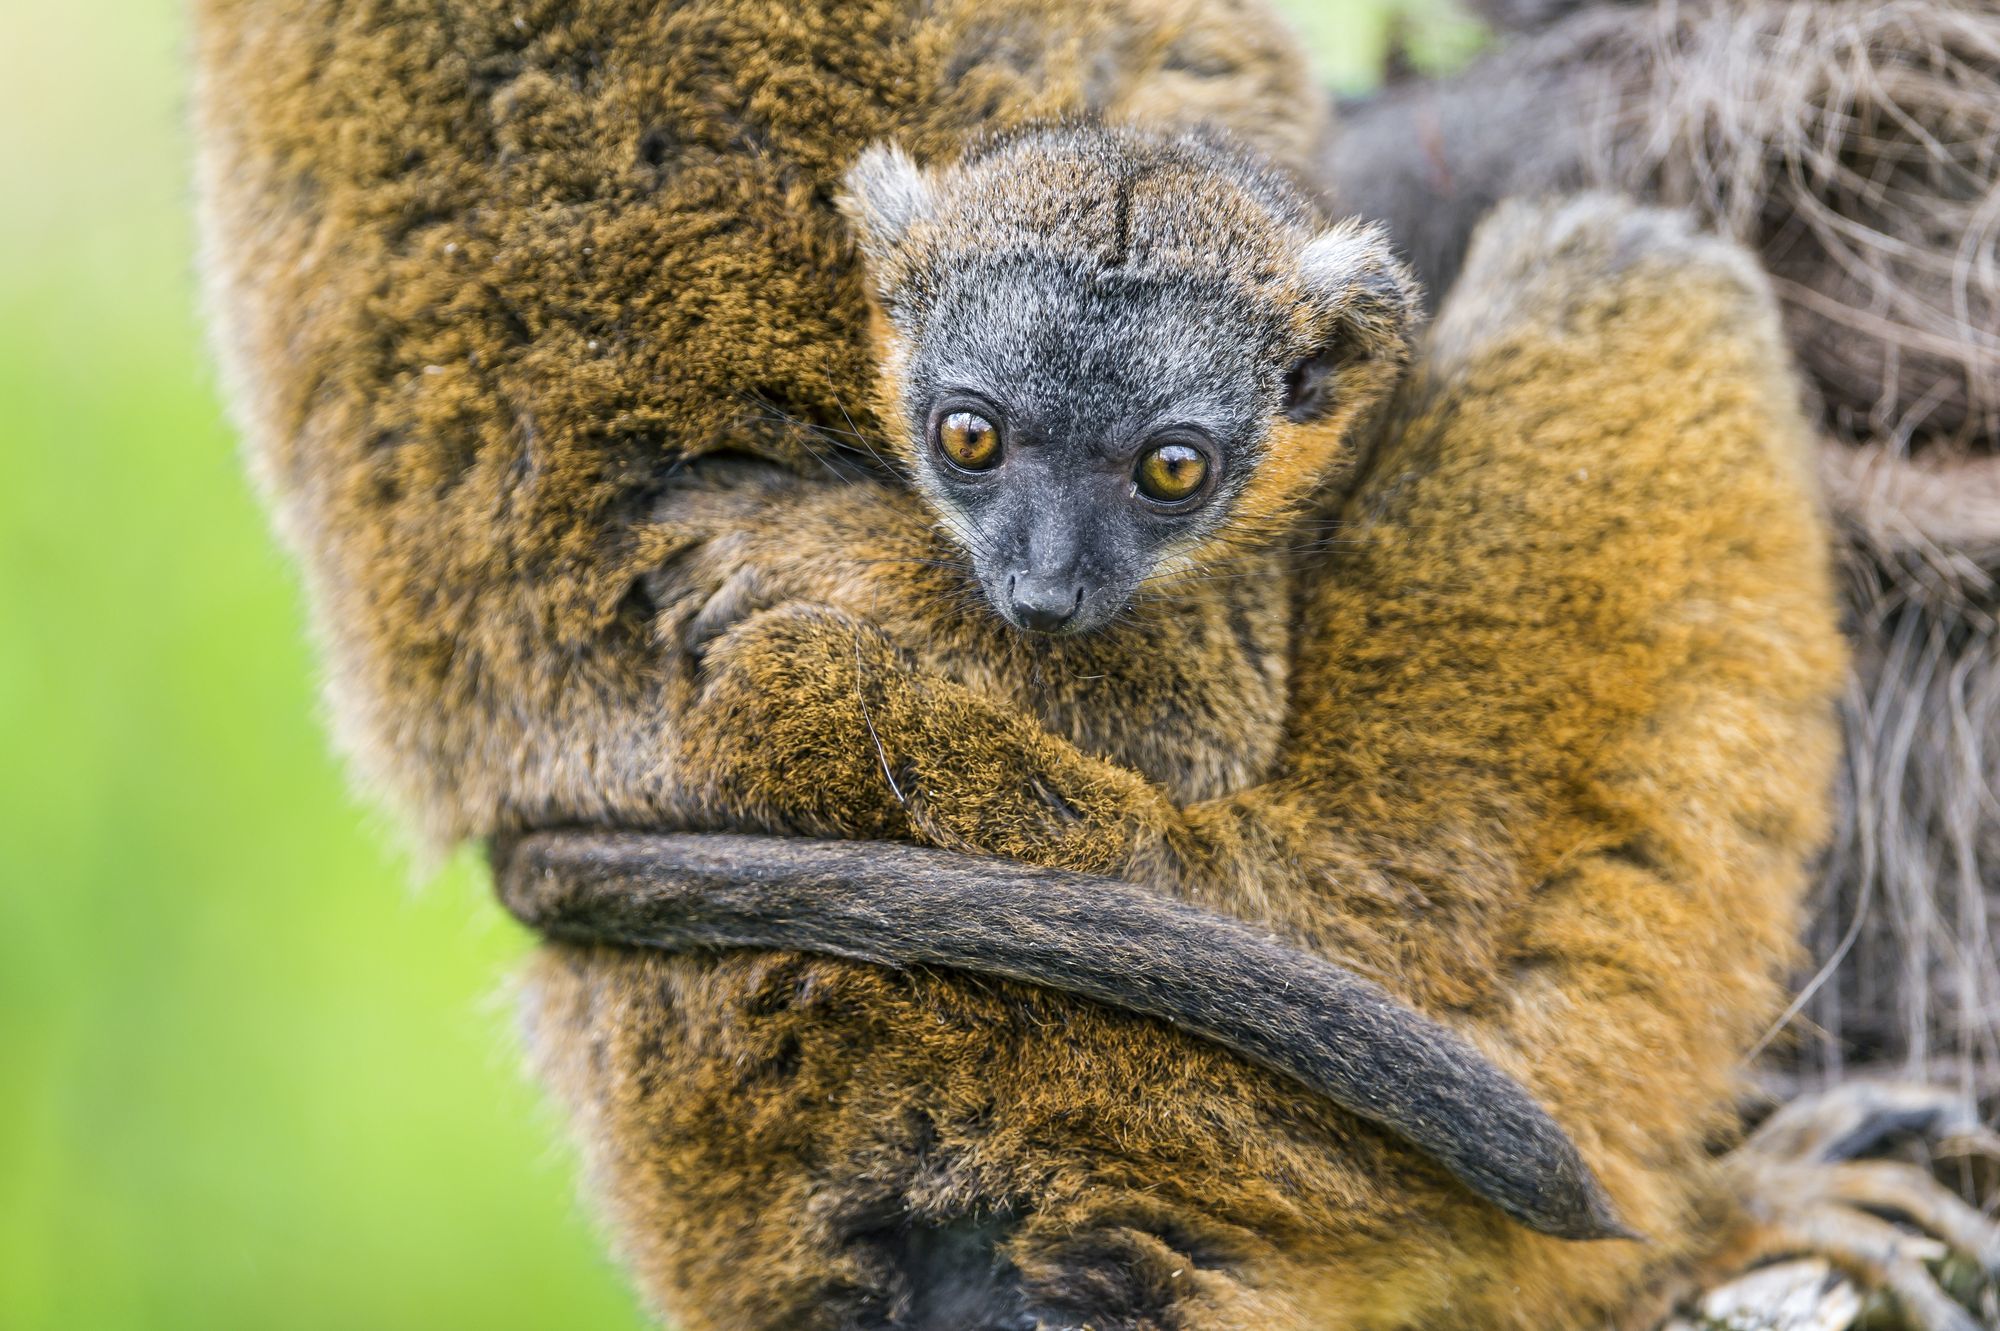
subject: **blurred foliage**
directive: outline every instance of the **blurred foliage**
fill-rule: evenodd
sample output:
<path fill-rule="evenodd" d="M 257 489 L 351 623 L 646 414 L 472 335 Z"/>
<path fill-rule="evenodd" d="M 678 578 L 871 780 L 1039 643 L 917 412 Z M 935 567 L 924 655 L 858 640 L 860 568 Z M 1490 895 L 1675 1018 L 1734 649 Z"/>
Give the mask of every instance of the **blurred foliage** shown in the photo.
<path fill-rule="evenodd" d="M 1489 36 L 1481 22 L 1454 0 L 1367 0 L 1358 4 L 1339 0 L 1275 0 L 1300 32 L 1323 82 L 1339 94 L 1363 93 L 1375 85 L 1392 48 L 1408 66 L 1422 73 L 1444 73 L 1470 61 Z"/>
<path fill-rule="evenodd" d="M 584 1211 L 554 1116 L 521 1074 L 504 977 L 527 943 L 490 905 L 476 865 L 456 863 L 418 891 L 388 829 L 354 803 L 326 751 L 295 584 L 242 477 L 195 315 L 184 105 L 183 15 L 172 0 L 74 0 L 12 11 L 0 71 L 0 439 L 10 475 L 0 489 L 0 1141 L 0 1326 L 15 1331 L 197 1328 L 637 1328 L 643 1321 Z M 1364 85 L 1389 31 L 1383 3 L 1294 4 L 1331 84 Z"/>

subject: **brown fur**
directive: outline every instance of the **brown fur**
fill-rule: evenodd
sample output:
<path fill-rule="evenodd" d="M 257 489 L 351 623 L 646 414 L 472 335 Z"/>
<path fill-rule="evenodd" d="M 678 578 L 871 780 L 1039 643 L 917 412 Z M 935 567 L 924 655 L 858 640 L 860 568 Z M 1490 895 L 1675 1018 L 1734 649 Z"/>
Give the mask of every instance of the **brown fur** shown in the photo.
<path fill-rule="evenodd" d="M 1488 1053 L 1559 1108 L 1626 1214 L 1658 1241 L 1644 1250 L 1568 1247 L 1482 1220 L 1289 1091 L 1190 1048 L 1163 1065 L 1134 1031 L 1085 1007 L 1060 1018 L 1064 1038 L 1045 1039 L 1046 997 L 1003 988 L 977 1001 L 929 978 L 908 1000 L 814 961 L 784 981 L 817 1014 L 781 1046 L 786 1075 L 757 1088 L 780 1135 L 746 1141 L 740 1113 L 729 1126 L 742 1167 L 716 1163 L 718 1102 L 684 1093 L 713 1064 L 743 1070 L 769 1060 L 743 1041 L 761 1026 L 676 984 L 671 1025 L 645 1024 L 644 1055 L 609 1075 L 574 1060 L 638 1021 L 630 996 L 674 973 L 656 959 L 595 956 L 549 971 L 548 1000 L 597 1034 L 559 1044 L 557 1070 L 608 1152 L 603 1175 L 643 1247 L 637 1260 L 720 1326 L 755 1319 L 717 1274 L 775 1253 L 813 1254 L 783 1285 L 831 1309 L 825 1270 L 863 1259 L 852 1211 L 906 1213 L 922 1222 L 1033 1207 L 1006 1243 L 1029 1289 L 1049 1307 L 1073 1281 L 1109 1277 L 1164 1235 L 1178 1264 L 1217 1239 L 1231 1254 L 1137 1326 L 1361 1326 L 1419 1321 L 1449 1305 L 1487 1325 L 1582 1325 L 1623 1306 L 1657 1265 L 1688 1255 L 1705 1136 L 1727 1122 L 1736 1060 L 1773 1009 L 1832 748 L 1827 690 L 1838 665 L 1820 535 L 1771 311 L 1747 265 L 1669 225 L 1589 203 L 1551 214 L 1520 211 L 1489 242 L 1483 276 L 1444 318 L 1410 420 L 1375 463 L 1300 620 L 1316 627 L 1300 653 L 1297 717 L 1261 785 L 1203 802 L 1180 802 L 977 691 L 933 675 L 860 619 L 821 610 L 781 609 L 749 619 L 718 642 L 690 713 L 683 770 L 713 773 L 705 788 L 728 824 L 816 833 L 909 838 L 1085 870 L 1124 872 L 1323 949 L 1469 1031 Z M 846 537 L 802 560 L 795 527 L 764 556 L 740 545 L 730 566 L 766 561 L 794 595 L 865 611 L 875 563 L 849 563 Z M 1023 1149 L 1060 1120 L 1101 1125 L 1049 1154 Z M 976 1066 L 960 1066 L 946 1032 L 978 1032 Z M 1098 1277 L 1062 1235 L 1096 1234 Z M 1274 1135 L 1273 1105 L 1313 1128 Z M 832 1011 L 870 1014 L 862 1037 Z M 818 1109 L 810 1137 L 794 1138 L 808 1103 Z"/>
<path fill-rule="evenodd" d="M 922 157 L 954 153 L 967 133 L 1090 113 L 1168 124 L 1226 123 L 1281 162 L 1306 163 L 1324 121 L 1304 68 L 1255 0 L 1070 5 L 1044 0 L 792 4 L 731 0 L 664 6 L 612 0 L 499 8 L 469 0 L 351 4 L 201 0 L 197 32 L 204 268 L 231 395 L 283 538 L 303 559 L 340 738 L 368 783 L 416 818 L 433 843 L 562 818 L 657 821 L 672 775 L 660 766 L 670 720 L 646 644 L 650 615 L 637 584 L 680 538 L 646 513 L 681 462 L 736 451 L 817 475 L 812 429 L 866 422 L 870 359 L 856 258 L 828 199 L 862 145 L 892 137 Z"/>
<path fill-rule="evenodd" d="M 1213 143 L 1095 127 L 1022 134 L 983 145 L 951 168 L 927 174 L 896 152 L 872 151 L 849 177 L 868 181 L 848 202 L 879 285 L 884 419 L 904 423 L 887 442 L 927 495 L 928 402 L 905 405 L 911 350 L 903 338 L 957 313 L 939 299 L 999 255 L 1014 273 L 1032 266 L 1070 295 L 1092 290 L 1099 301 L 1053 352 L 1007 362 L 1015 378 L 1041 381 L 1049 402 L 1076 404 L 1120 381 L 1092 353 L 1115 362 L 1118 336 L 1132 327 L 1193 332 L 1186 321 L 1215 318 L 1214 284 L 1228 284 L 1228 311 L 1246 324 L 1235 341 L 1209 348 L 1230 374 L 1261 385 L 1268 415 L 1231 430 L 1236 487 L 1215 502 L 1220 529 L 1182 535 L 1162 551 L 1172 568 L 1128 623 L 1171 632 L 1196 602 L 1231 621 L 1299 593 L 1270 536 L 1298 523 L 1308 496 L 1354 470 L 1353 427 L 1371 416 L 1407 358 L 1409 282 L 1375 236 L 1347 224 L 1328 229 L 1295 187 L 1260 163 Z M 568 855 L 545 834 L 500 857 L 506 900 L 551 936 L 685 948 L 725 940 L 1018 978 L 1171 1019 L 1300 1080 L 1444 1160 L 1458 1177 L 1541 1230 L 1579 1238 L 1618 1232 L 1572 1145 L 1527 1095 L 1450 1033 L 1394 1005 L 1376 987 L 1297 950 L 1234 958 L 1259 980 L 1220 989 L 1212 982 L 1230 937 L 1255 938 L 1225 917 L 1179 909 L 1111 881 L 1029 876 L 1001 862 L 906 854 L 873 846 L 865 876 L 844 844 L 730 839 L 744 882 L 734 889 L 713 874 L 713 841 L 567 836 Z M 848 596 L 908 622 L 905 638 L 954 676 L 974 671 L 1010 700 L 1023 696 L 1022 681 L 992 668 L 1018 656 L 983 613 L 962 627 L 939 618 L 932 599 L 959 593 L 972 552 L 917 546 L 900 560 L 877 555 L 874 575 L 827 549 L 797 566 L 732 548 L 726 580 L 689 623 L 710 637 L 776 599 Z M 1128 634 L 1043 649 L 1051 670 L 1089 654 L 1095 683 L 1077 702 L 1100 712 L 1109 697 L 1150 683 L 1143 638 Z M 1242 724 L 1207 731 L 1198 722 L 1166 728 L 1187 749 L 1180 762 L 1136 768 L 1143 775 L 1221 766 L 1235 750 Z M 945 324 L 959 372 L 990 377 L 1002 309 Z M 1258 643 L 1237 638 L 1176 643 L 1221 683 Z M 651 864 L 650 909 L 610 930 L 578 929 L 640 882 L 640 864 Z M 757 821 L 733 789 L 697 789 L 687 818 Z M 1189 568 L 1210 576 L 1223 566 L 1248 566 L 1259 586 L 1183 586 Z M 1301 362 L 1323 370 L 1323 395 L 1294 399 L 1283 386 Z M 1184 971 L 1169 941 L 1193 934 L 1206 981 Z M 870 520 L 868 500 L 842 492 L 831 511 L 850 525 Z M 1115 985 L 1097 971 L 1091 955 L 1142 957 Z M 1201 681 L 1181 680 L 1161 700 L 1181 707 L 1205 696 Z M 767 903 L 764 924 L 748 933 L 742 894 Z M 1021 941 L 1054 933 L 1064 946 L 1020 957 Z M 1260 982 L 1290 1000 L 1263 1010 L 1252 999 Z M 1282 698 L 1264 690 L 1267 728 L 1282 722 Z M 1062 902 L 1095 900 L 1087 928 Z M 683 619 L 696 598 L 670 595 Z M 1222 992 L 1235 1015 L 1214 1019 Z M 948 506 L 935 519 L 956 534 Z M 938 896 L 960 903 L 939 916 Z"/>
<path fill-rule="evenodd" d="M 1449 289 L 1473 226 L 1501 196 L 1604 184 L 1695 210 L 1757 251 L 1777 280 L 1789 338 L 1821 402 L 1822 468 L 1847 533 L 1845 582 L 1858 669 L 1844 701 L 1847 753 L 1838 843 L 1811 912 L 1812 994 L 1776 1054 L 1820 1078 L 1854 1063 L 1899 1062 L 1907 1073 L 2000 1090 L 2000 892 L 2000 616 L 2000 492 L 1990 454 L 2000 442 L 2000 227 L 2000 9 L 1962 0 L 1781 0 L 1663 5 L 1491 0 L 1481 11 L 1525 35 L 1454 76 L 1406 84 L 1346 111 L 1323 170 L 1329 186 L 1364 213 L 1387 221 L 1437 295 Z"/>
<path fill-rule="evenodd" d="M 1462 1031 L 1557 1110 L 1650 1245 L 1565 1246 L 1511 1227 L 1390 1136 L 1210 1045 L 1043 990 L 778 954 L 693 957 L 554 947 L 540 966 L 539 1044 L 577 1113 L 635 1269 L 684 1326 L 836 1327 L 945 1317 L 911 1272 L 961 1239 L 999 1251 L 1024 1309 L 1074 1321 L 1113 1308 L 1129 1327 L 1556 1326 L 1640 1318 L 1664 1271 L 1697 1256 L 1705 1137 L 1728 1122 L 1736 1058 L 1772 1011 L 1832 744 L 1825 694 L 1840 657 L 1827 620 L 1824 558 L 1769 298 L 1731 252 L 1601 202 L 1501 222 L 1312 582 L 1170 588 L 1118 635 L 1056 649 L 1006 639 L 955 606 L 926 513 L 893 484 L 797 480 L 867 394 L 859 283 L 824 198 L 851 151 L 888 134 L 940 153 L 965 128 L 1090 109 L 1227 121 L 1296 159 L 1312 132 L 1282 40 L 1240 14 L 1108 8 L 782 10 L 747 4 L 570 6 L 520 19 L 474 6 L 264 7 L 209 1 L 202 28 L 207 258 L 244 419 L 282 527 L 306 564 L 344 726 L 365 767 L 440 837 L 567 821 L 720 825 L 921 841 L 1140 879 L 1344 960 Z M 673 645 L 749 568 L 796 605 L 755 614 L 708 643 L 702 674 Z M 794 472 L 723 473 L 686 458 L 746 451 Z"/>

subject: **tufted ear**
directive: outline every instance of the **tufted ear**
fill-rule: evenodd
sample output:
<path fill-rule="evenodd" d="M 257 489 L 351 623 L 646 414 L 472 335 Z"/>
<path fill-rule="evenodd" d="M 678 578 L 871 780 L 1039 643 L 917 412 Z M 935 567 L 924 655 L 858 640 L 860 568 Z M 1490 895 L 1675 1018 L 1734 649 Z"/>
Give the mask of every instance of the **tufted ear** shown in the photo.
<path fill-rule="evenodd" d="M 931 175 L 915 163 L 898 145 L 880 142 L 865 150 L 845 175 L 839 206 L 855 229 L 864 253 L 876 260 L 895 248 L 914 224 L 931 215 L 935 205 L 935 192 Z"/>
<path fill-rule="evenodd" d="M 1385 369 L 1399 368 L 1408 358 L 1411 332 L 1419 302 L 1419 288 L 1412 274 L 1395 256 L 1384 230 L 1378 225 L 1348 219 L 1322 232 L 1301 248 L 1298 261 L 1301 279 L 1310 299 L 1324 314 L 1326 330 L 1320 347 L 1297 364 L 1287 376 L 1285 410 L 1290 419 L 1304 421 L 1323 415 L 1333 404 L 1344 371 L 1372 362 Z"/>

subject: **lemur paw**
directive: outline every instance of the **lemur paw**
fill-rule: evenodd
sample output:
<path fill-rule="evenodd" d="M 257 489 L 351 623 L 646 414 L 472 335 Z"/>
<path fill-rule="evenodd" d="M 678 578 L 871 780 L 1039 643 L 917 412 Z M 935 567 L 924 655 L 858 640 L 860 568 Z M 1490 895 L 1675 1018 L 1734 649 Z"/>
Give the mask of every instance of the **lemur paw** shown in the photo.
<path fill-rule="evenodd" d="M 874 627 L 825 606 L 796 602 L 737 615 L 751 604 L 757 588 L 724 585 L 689 622 L 688 634 L 701 643 L 702 660 L 688 727 L 683 767 L 704 784 L 717 803 L 779 830 L 834 836 L 891 837 L 909 834 L 894 766 L 877 718 L 890 711 L 891 695 L 906 686 L 908 668 L 890 642 Z"/>
<path fill-rule="evenodd" d="M 737 569 L 712 590 L 692 613 L 684 616 L 678 625 L 681 648 L 698 662 L 705 658 L 710 645 L 725 632 L 757 613 L 779 604 L 782 599 L 768 578 L 753 566 Z"/>
<path fill-rule="evenodd" d="M 825 605 L 792 602 L 755 613 L 709 638 L 690 712 L 694 737 L 683 769 L 697 774 L 715 803 L 784 830 L 827 836 L 908 838 L 928 845 L 1092 872 L 1113 872 L 1129 858 L 1138 816 L 1155 808 L 1148 785 L 1133 774 L 1086 756 L 1024 717 L 949 681 L 924 673 L 875 626 Z"/>
<path fill-rule="evenodd" d="M 1725 1165 L 1749 1224 L 1745 1260 L 1799 1255 L 1824 1259 L 1914 1331 L 1978 1331 L 1983 1323 L 1946 1287 L 1965 1276 L 1969 1295 L 1983 1294 L 1992 1317 L 1993 1283 L 2000 1280 L 2000 1224 L 1959 1198 L 1922 1166 L 1900 1160 L 1862 1157 L 1895 1139 L 1911 1139 L 1934 1155 L 1984 1155 L 2000 1160 L 2000 1136 L 1981 1126 L 1971 1102 L 1942 1088 L 1899 1083 L 1855 1082 L 1793 1101 L 1775 1113 Z M 1726 1324 L 1751 1328 L 1818 1325 L 1818 1321 L 1790 1321 L 1770 1300 L 1779 1288 L 1767 1269 L 1711 1292 L 1702 1306 L 1730 1307 Z M 1823 1283 L 1819 1299 L 1802 1299 L 1823 1320 L 1851 1301 L 1847 1317 L 1834 1319 L 1833 1331 L 1844 1331 L 1862 1306 Z M 1770 1286 L 1762 1301 L 1745 1297 L 1744 1283 L 1759 1280 Z M 1801 1290 L 1787 1287 L 1792 1305 L 1801 1306 Z"/>
<path fill-rule="evenodd" d="M 660 611 L 655 626 L 660 647 L 694 665 L 724 633 L 762 611 L 790 603 L 826 603 L 851 590 L 854 560 L 847 553 L 854 542 L 853 515 L 836 504 L 804 502 L 795 480 L 756 469 L 712 463 L 664 497 L 651 515 L 658 530 L 672 534 L 671 549 L 645 579 L 643 590 Z M 897 513 L 885 510 L 870 515 L 893 526 Z"/>
<path fill-rule="evenodd" d="M 664 645 L 680 650 L 697 665 L 718 638 L 757 613 L 785 603 L 809 599 L 809 589 L 789 585 L 799 580 L 782 567 L 761 558 L 739 534 L 723 533 L 689 545 L 649 578 L 648 591 L 664 610 L 659 626 Z"/>

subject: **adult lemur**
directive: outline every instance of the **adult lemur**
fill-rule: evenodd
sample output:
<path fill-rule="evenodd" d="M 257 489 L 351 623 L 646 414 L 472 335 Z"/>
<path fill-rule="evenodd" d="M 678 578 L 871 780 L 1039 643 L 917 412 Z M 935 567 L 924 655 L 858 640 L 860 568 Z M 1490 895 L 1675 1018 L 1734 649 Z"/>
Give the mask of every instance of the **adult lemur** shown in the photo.
<path fill-rule="evenodd" d="M 1166 620 L 1189 654 L 1146 657 L 1158 702 L 1217 697 L 1216 713 L 1136 732 L 1101 680 L 1034 674 L 1035 652 L 995 653 L 989 679 L 905 673 L 890 644 L 925 592 L 929 525 L 908 494 L 874 479 L 814 481 L 827 431 L 870 432 L 864 292 L 828 200 L 861 145 L 888 136 L 942 158 L 969 132 L 1090 109 L 1123 120 L 1230 123 L 1284 162 L 1307 151 L 1313 99 L 1262 17 L 1213 9 L 694 5 L 268 7 L 215 1 L 203 7 L 204 189 L 212 286 L 242 410 L 283 529 L 305 557 L 346 736 L 366 767 L 445 838 L 555 825 L 719 822 L 926 839 L 1165 883 L 1326 950 L 1464 1030 L 1554 1107 L 1653 1246 L 1564 1247 L 1516 1229 L 1385 1133 L 1214 1048 L 1055 993 L 769 953 L 694 957 L 553 948 L 542 967 L 544 1047 L 579 1107 L 640 1274 L 686 1325 L 1132 1325 L 1389 1325 L 1450 1315 L 1563 1324 L 1625 1311 L 1661 1267 L 1689 1257 L 1702 1135 L 1722 1120 L 1733 1056 L 1770 1008 L 1824 745 L 1810 505 L 1786 457 L 1787 381 L 1754 282 L 1673 228 L 1614 212 L 1523 216 L 1493 244 L 1493 308 L 1446 316 L 1402 427 L 1378 448 L 1309 609 L 1335 648 L 1291 677 L 1288 597 L 1234 620 Z M 789 610 L 728 626 L 745 566 L 797 597 L 800 558 L 900 591 L 856 608 L 892 636 Z M 1158 791 L 1100 754 L 1166 769 L 1204 725 L 1237 735 L 1239 751 Z M 712 601 L 704 678 L 662 631 Z M 732 451 L 787 468 L 736 481 L 697 460 Z M 1316 892 L 1244 893 L 1295 856 Z M 1656 399 L 1649 376 L 1702 365 L 1703 391 Z M 1669 467 L 1640 444 L 1703 440 Z M 1694 653 L 1719 667 L 1705 682 L 1670 677 Z"/>

